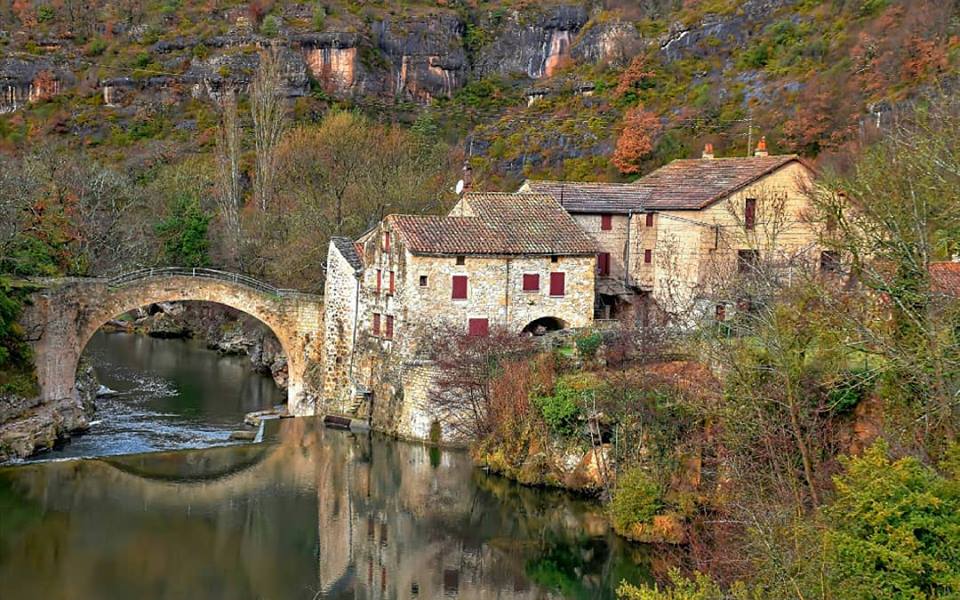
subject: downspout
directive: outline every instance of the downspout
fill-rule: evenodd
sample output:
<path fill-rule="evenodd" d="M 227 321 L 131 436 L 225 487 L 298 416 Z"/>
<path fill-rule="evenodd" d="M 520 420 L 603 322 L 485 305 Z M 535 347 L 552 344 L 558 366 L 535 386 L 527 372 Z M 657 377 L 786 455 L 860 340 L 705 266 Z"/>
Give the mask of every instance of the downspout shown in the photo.
<path fill-rule="evenodd" d="M 625 287 L 630 287 L 630 258 L 631 236 L 632 226 L 633 210 L 631 209 L 628 213 L 627 231 L 624 264 L 624 281 Z"/>

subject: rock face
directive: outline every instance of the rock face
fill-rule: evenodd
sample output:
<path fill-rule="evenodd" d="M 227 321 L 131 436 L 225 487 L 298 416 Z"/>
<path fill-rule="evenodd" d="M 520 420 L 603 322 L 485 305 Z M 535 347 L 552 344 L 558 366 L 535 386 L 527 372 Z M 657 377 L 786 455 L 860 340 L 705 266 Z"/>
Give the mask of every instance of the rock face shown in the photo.
<path fill-rule="evenodd" d="M 86 430 L 89 426 L 89 420 L 95 409 L 95 399 L 99 386 L 92 365 L 81 363 L 77 375 L 77 398 L 67 398 L 43 404 L 39 397 L 26 397 L 14 394 L 0 394 L 0 461 L 27 457 L 39 452 L 53 448 L 57 442 L 67 439 L 71 434 Z"/>
<path fill-rule="evenodd" d="M 0 57 L 0 114 L 12 112 L 30 103 L 51 98 L 59 94 L 68 86 L 74 83 L 75 79 L 69 71 L 56 66 L 46 59 L 4 58 Z"/>

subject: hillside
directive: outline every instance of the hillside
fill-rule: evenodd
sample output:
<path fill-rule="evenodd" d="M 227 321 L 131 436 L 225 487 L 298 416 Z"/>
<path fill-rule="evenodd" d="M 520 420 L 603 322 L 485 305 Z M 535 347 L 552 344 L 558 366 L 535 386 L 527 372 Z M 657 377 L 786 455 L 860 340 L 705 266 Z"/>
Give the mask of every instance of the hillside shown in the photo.
<path fill-rule="evenodd" d="M 957 3 L 932 1 L 856 0 L 821 2 L 802 0 L 595 2 L 398 2 L 174 0 L 107 2 L 96 0 L 19 0 L 0 8 L 0 142 L 6 150 L 26 147 L 45 137 L 64 138 L 111 160 L 133 161 L 161 150 L 166 161 L 184 152 L 203 151 L 211 142 L 216 119 L 212 104 L 226 88 L 244 88 L 257 66 L 257 48 L 274 43 L 284 48 L 287 89 L 297 120 L 311 121 L 332 103 L 359 108 L 381 119 L 411 123 L 421 117 L 435 122 L 448 140 L 462 145 L 494 186 L 533 173 L 588 179 L 611 179 L 620 176 L 609 161 L 625 110 L 641 104 L 659 119 L 644 170 L 671 158 L 696 154 L 701 144 L 711 140 L 721 153 L 743 153 L 750 135 L 766 134 L 774 151 L 798 152 L 810 156 L 836 149 L 886 123 L 899 103 L 955 82 L 960 44 Z"/>

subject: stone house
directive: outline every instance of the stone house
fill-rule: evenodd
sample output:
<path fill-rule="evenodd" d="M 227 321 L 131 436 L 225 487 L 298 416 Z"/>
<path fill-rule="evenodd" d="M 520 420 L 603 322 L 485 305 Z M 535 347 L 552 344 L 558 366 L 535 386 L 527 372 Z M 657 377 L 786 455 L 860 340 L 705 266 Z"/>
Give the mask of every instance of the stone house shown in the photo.
<path fill-rule="evenodd" d="M 735 296 L 722 297 L 718 290 L 735 276 L 762 262 L 789 269 L 819 265 L 828 269 L 835 259 L 818 247 L 816 226 L 810 222 L 810 203 L 805 193 L 814 173 L 797 155 L 769 156 L 763 140 L 753 157 L 715 158 L 709 144 L 701 158 L 674 161 L 631 184 L 526 181 L 519 192 L 552 194 L 602 249 L 598 255 L 597 314 L 599 319 L 630 315 L 645 322 L 655 307 L 688 320 L 700 315 L 723 320 L 739 302 Z"/>
<path fill-rule="evenodd" d="M 431 365 L 417 349 L 429 332 L 449 328 L 471 335 L 486 335 L 494 328 L 533 334 L 555 329 L 588 327 L 593 323 L 597 248 L 593 239 L 584 232 L 550 194 L 466 193 L 448 216 L 390 215 L 356 241 L 334 238 L 329 247 L 325 288 L 324 385 L 328 412 L 369 415 L 377 428 L 407 437 L 427 438 L 433 423 L 427 399 L 432 380 Z"/>

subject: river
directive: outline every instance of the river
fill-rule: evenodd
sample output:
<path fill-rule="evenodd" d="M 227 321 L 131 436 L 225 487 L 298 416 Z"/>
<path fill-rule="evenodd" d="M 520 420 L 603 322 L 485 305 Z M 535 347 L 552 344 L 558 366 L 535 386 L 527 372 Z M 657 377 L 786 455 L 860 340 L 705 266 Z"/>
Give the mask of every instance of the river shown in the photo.
<path fill-rule="evenodd" d="M 317 418 L 271 421 L 264 443 L 223 446 L 222 433 L 235 425 L 234 416 L 275 401 L 274 393 L 262 390 L 241 398 L 223 388 L 221 376 L 235 380 L 235 364 L 192 344 L 109 335 L 93 341 L 98 369 L 114 375 L 105 383 L 116 390 L 147 390 L 114 398 L 121 408 L 100 408 L 125 415 L 134 432 L 112 423 L 112 434 L 95 431 L 67 447 L 103 451 L 99 458 L 46 461 L 0 467 L 0 597 L 15 599 L 207 599 L 583 598 L 610 599 L 620 581 L 646 582 L 656 557 L 649 547 L 632 545 L 612 534 L 595 504 L 562 493 L 526 488 L 474 468 L 465 453 L 324 428 Z M 195 444 L 212 447 L 131 454 L 126 451 Z M 176 440 L 168 445 L 159 440 L 168 425 Z"/>

